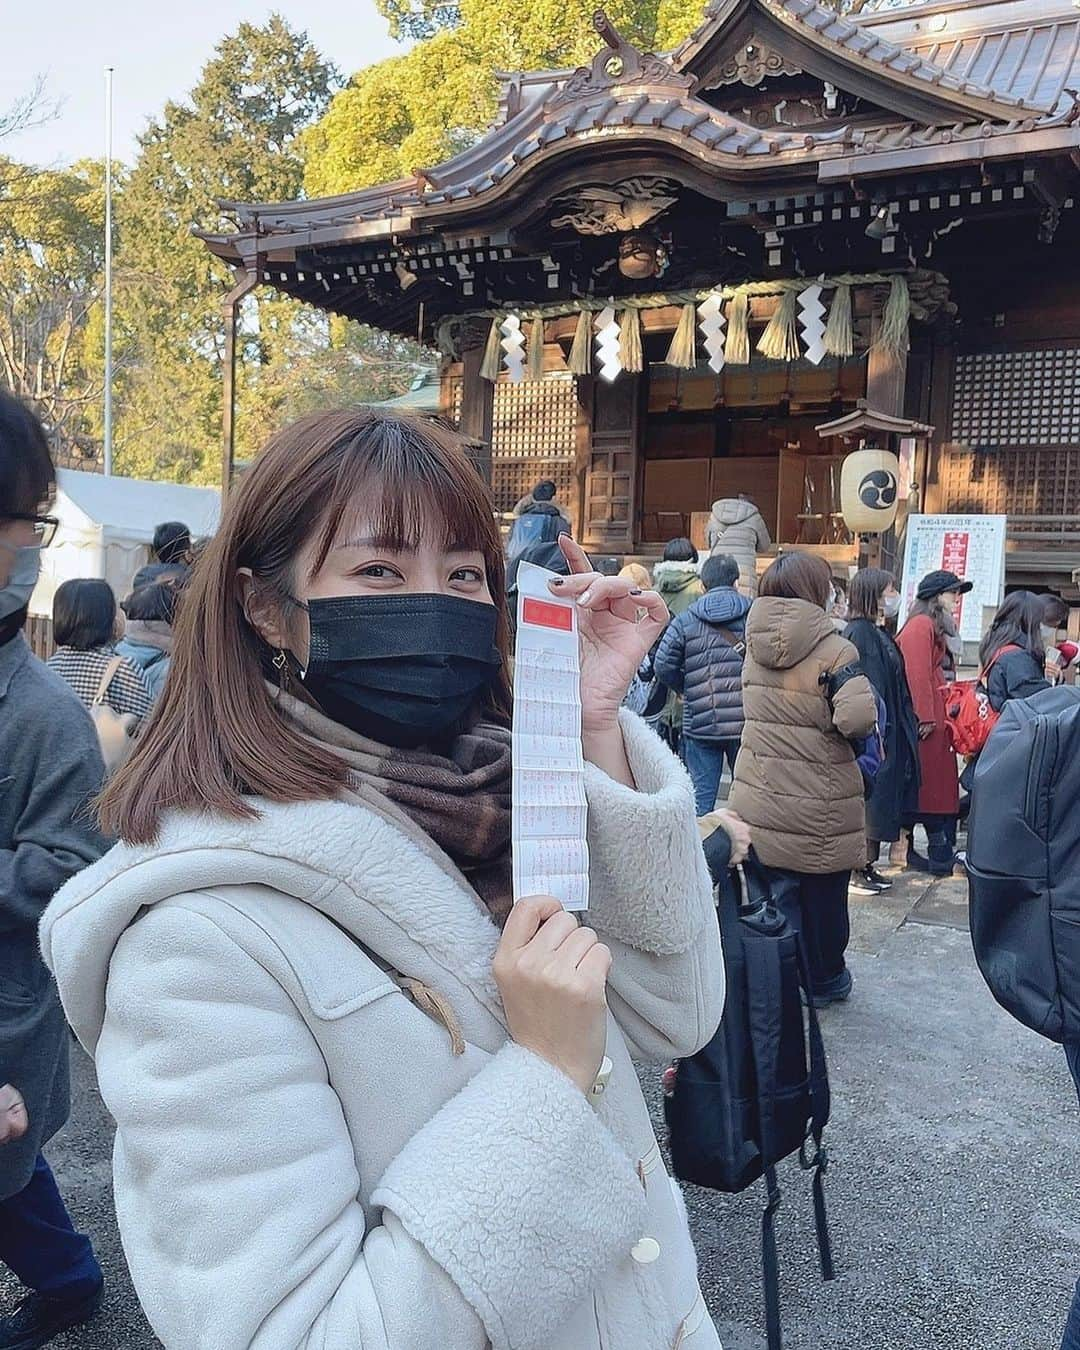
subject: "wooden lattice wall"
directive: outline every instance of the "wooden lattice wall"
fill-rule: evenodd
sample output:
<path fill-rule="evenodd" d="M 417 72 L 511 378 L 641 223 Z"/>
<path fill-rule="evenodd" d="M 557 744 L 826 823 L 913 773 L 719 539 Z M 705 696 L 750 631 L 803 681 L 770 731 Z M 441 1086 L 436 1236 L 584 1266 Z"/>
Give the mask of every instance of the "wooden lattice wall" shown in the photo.
<path fill-rule="evenodd" d="M 566 372 L 548 372 L 542 381 L 525 381 L 516 384 L 500 379 L 494 390 L 492 445 L 492 487 L 497 509 L 506 512 L 542 478 L 551 478 L 556 484 L 558 500 L 570 509 L 576 501 L 575 456 L 577 405 L 574 377 Z M 455 379 L 451 391 L 451 412 L 456 421 L 461 408 L 461 382 Z"/>
<path fill-rule="evenodd" d="M 1018 447 L 1080 446 L 1080 346 L 1027 347 L 1012 350 L 957 354 L 954 374 L 951 440 L 978 449 Z"/>
<path fill-rule="evenodd" d="M 1028 343 L 1009 349 L 957 353 L 953 370 L 949 436 L 939 460 L 938 490 L 932 509 L 1008 514 L 1010 536 L 1033 543 L 1066 543 L 1076 536 L 1080 497 L 1080 345 Z"/>
<path fill-rule="evenodd" d="M 1025 448 L 982 451 L 972 451 L 953 445 L 948 447 L 941 461 L 942 510 L 959 512 L 978 511 L 1009 514 L 1011 534 L 1045 529 L 1038 518 L 1056 517 L 1076 520 L 1080 506 L 1080 446 L 1029 449 Z"/>

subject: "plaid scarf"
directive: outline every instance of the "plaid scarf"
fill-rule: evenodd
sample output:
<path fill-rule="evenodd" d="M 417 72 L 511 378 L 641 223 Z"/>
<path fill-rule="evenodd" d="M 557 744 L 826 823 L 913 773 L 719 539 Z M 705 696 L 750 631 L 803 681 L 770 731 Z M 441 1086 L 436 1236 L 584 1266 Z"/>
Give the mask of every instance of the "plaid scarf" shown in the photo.
<path fill-rule="evenodd" d="M 305 702 L 278 689 L 271 690 L 281 711 L 309 738 L 330 749 L 349 766 L 354 795 L 400 823 L 402 815 L 452 861 L 501 929 L 512 907 L 511 836 L 511 747 L 509 731 L 484 722 L 456 739 L 445 756 L 423 749 L 413 750 L 388 747 L 345 728 Z"/>

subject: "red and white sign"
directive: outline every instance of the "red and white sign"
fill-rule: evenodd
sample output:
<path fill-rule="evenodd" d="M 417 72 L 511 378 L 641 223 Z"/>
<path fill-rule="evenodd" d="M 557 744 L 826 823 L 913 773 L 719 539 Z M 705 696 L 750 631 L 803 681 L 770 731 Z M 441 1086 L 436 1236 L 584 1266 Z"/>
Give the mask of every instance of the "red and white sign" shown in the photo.
<path fill-rule="evenodd" d="M 965 642 L 979 642 L 984 629 L 983 612 L 987 607 L 998 608 L 1004 595 L 1006 515 L 935 515 L 913 514 L 907 520 L 902 588 L 901 626 L 914 600 L 919 580 L 932 571 L 947 570 L 973 583 L 973 591 L 961 598 L 956 616 L 959 633 Z"/>
<path fill-rule="evenodd" d="M 944 533 L 940 568 L 949 571 L 962 579 L 967 579 L 967 570 L 970 540 L 970 533 L 966 531 L 949 531 Z M 955 616 L 957 628 L 962 631 L 962 619 L 965 596 L 961 595 L 958 600 Z"/>

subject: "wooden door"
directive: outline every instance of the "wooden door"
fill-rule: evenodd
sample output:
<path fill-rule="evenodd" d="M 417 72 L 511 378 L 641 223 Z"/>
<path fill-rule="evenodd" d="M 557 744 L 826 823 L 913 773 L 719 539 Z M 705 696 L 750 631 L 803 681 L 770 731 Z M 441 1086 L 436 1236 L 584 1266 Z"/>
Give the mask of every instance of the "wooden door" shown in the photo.
<path fill-rule="evenodd" d="M 640 377 L 624 373 L 611 383 L 598 379 L 594 381 L 592 432 L 585 486 L 584 545 L 599 552 L 622 554 L 633 551 L 639 443 L 639 413 Z"/>
<path fill-rule="evenodd" d="M 824 531 L 824 522 L 807 521 L 802 531 L 804 537 L 800 540 L 801 514 L 824 512 L 816 500 L 807 501 L 806 483 L 810 457 L 784 447 L 780 455 L 777 506 L 777 530 L 774 541 L 790 545 L 797 542 L 819 543 Z"/>

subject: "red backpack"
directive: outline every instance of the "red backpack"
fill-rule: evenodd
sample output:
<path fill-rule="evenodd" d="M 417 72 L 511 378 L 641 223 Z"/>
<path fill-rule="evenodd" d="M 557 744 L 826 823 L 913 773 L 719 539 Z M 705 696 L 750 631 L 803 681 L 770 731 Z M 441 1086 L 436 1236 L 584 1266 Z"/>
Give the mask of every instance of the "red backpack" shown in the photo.
<path fill-rule="evenodd" d="M 1017 644 L 1006 644 L 995 654 L 976 680 L 958 681 L 944 687 L 945 718 L 954 751 L 965 756 L 980 754 L 1000 716 L 991 705 L 985 683 L 991 669 L 999 658 L 1009 652 L 1022 650 Z"/>

